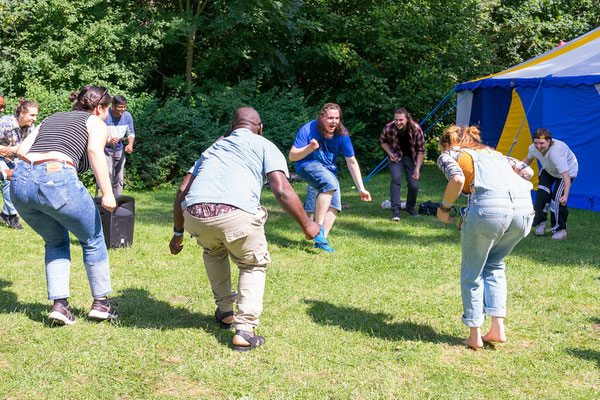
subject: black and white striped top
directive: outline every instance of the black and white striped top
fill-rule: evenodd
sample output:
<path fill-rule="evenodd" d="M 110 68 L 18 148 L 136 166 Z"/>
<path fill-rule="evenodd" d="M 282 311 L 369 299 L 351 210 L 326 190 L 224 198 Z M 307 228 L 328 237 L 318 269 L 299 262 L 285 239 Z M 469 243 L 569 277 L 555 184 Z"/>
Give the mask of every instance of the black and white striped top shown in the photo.
<path fill-rule="evenodd" d="M 63 153 L 71 158 L 78 173 L 82 173 L 91 167 L 87 154 L 88 138 L 89 135 L 86 123 L 91 114 L 84 111 L 69 111 L 55 113 L 44 120 L 40 126 L 39 132 L 29 152 L 38 153 L 56 151 Z"/>

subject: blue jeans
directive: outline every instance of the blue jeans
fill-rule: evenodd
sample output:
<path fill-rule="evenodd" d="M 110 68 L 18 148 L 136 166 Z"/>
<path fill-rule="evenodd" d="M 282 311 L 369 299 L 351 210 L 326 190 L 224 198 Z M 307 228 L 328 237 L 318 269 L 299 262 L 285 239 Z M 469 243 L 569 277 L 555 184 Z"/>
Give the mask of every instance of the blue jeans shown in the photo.
<path fill-rule="evenodd" d="M 323 164 L 318 161 L 313 161 L 303 166 L 305 167 L 297 171 L 298 174 L 304 181 L 308 182 L 307 195 L 304 206 L 306 212 L 315 212 L 315 204 L 318 191 L 318 193 L 333 191 L 333 194 L 330 206 L 336 210 L 341 211 L 341 196 L 339 182 L 335 173 L 326 168 Z"/>
<path fill-rule="evenodd" d="M 525 193 L 523 198 L 513 198 L 506 192 L 501 195 L 493 193 L 486 193 L 476 197 L 475 202 L 470 202 L 462 227 L 461 242 L 462 253 L 461 274 L 461 288 L 463 304 L 463 311 L 462 322 L 469 327 L 479 327 L 483 324 L 486 314 L 497 317 L 505 317 L 507 292 L 504 258 L 509 254 L 519 241 L 528 235 L 531 229 L 534 215 L 529 193 Z"/>
<path fill-rule="evenodd" d="M 6 180 L 2 179 L 2 193 L 4 204 L 2 211 L 5 214 L 12 215 L 16 215 L 17 211 L 14 206 L 11 200 L 10 192 L 11 180 Z M 14 169 L 15 164 L 13 161 L 7 160 L 3 157 L 0 157 L 0 171 L 8 169 Z"/>
<path fill-rule="evenodd" d="M 24 162 L 19 162 L 13 173 L 11 188 L 11 195 L 15 206 L 21 216 L 45 241 L 45 257 L 48 298 L 52 300 L 70 297 L 69 287 L 70 271 L 70 247 L 69 230 L 78 238 L 83 249 L 83 259 L 93 297 L 98 298 L 106 295 L 112 291 L 110 282 L 109 261 L 103 234 L 99 211 L 90 194 L 77 177 L 76 170 L 64 163 L 48 162 L 33 166 Z"/>

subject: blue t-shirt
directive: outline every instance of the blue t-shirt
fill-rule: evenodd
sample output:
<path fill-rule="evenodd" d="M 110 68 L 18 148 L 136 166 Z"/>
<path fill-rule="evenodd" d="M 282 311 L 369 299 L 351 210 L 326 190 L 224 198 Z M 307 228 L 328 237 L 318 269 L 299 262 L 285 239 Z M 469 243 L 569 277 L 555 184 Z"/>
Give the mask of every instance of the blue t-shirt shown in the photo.
<path fill-rule="evenodd" d="M 109 109 L 108 114 L 104 121 L 109 129 L 109 138 L 117 138 L 121 139 L 135 136 L 132 116 L 127 110 L 122 117 L 117 118 L 113 116 L 112 109 Z M 105 148 L 109 151 L 119 151 L 124 148 L 121 140 L 115 144 L 109 143 L 108 142 Z"/>
<path fill-rule="evenodd" d="M 355 155 L 349 135 L 335 135 L 330 139 L 326 139 L 318 132 L 316 119 L 304 125 L 298 132 L 294 141 L 293 146 L 297 148 L 301 148 L 306 146 L 310 143 L 312 139 L 316 139 L 319 144 L 319 148 L 302 159 L 295 162 L 295 168 L 297 171 L 303 169 L 305 165 L 314 160 L 321 162 L 329 171 L 337 172 L 336 160 L 340 152 L 346 157 L 352 157 Z"/>
<path fill-rule="evenodd" d="M 234 131 L 227 137 L 220 139 L 203 152 L 201 156 L 188 172 L 193 174 L 195 178 L 182 205 L 183 209 L 191 205 L 201 203 L 219 203 L 231 205 L 250 213 L 254 214 L 260 209 L 260 195 L 262 190 L 264 179 L 268 173 L 275 171 L 281 171 L 289 178 L 289 174 L 285 157 L 277 147 L 267 139 L 247 129 L 243 128 Z"/>

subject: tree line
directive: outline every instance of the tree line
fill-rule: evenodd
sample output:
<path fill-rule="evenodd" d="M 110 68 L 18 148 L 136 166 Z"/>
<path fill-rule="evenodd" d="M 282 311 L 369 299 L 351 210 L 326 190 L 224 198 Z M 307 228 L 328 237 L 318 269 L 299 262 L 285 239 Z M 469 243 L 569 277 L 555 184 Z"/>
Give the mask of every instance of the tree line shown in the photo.
<path fill-rule="evenodd" d="M 41 117 L 69 108 L 67 93 L 90 83 L 108 86 L 111 93 L 127 96 L 136 127 L 136 149 L 128 161 L 127 183 L 130 188 L 150 188 L 180 177 L 204 149 L 226 130 L 233 110 L 242 105 L 252 105 L 262 114 L 266 134 L 286 154 L 300 125 L 315 117 L 323 102 L 332 101 L 340 103 L 362 167 L 374 167 L 383 157 L 376 138 L 397 107 L 405 106 L 419 122 L 457 83 L 494 73 L 528 59 L 597 27 L 600 22 L 599 0 L 127 0 L 0 0 L 0 90 L 10 103 L 25 97 L 41 104 Z M 428 156 L 433 159 L 442 124 L 428 132 Z M 446 125 L 454 120 L 451 112 L 441 121 Z"/>

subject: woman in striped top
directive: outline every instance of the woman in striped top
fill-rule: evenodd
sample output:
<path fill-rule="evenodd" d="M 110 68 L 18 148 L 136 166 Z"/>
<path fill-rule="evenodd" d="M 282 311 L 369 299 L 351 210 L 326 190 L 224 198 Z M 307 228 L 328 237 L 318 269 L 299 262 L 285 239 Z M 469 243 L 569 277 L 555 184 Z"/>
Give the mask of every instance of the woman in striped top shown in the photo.
<path fill-rule="evenodd" d="M 112 212 L 116 205 L 109 178 L 108 169 L 103 150 L 108 138 L 108 130 L 103 120 L 107 115 L 111 98 L 106 88 L 90 85 L 81 89 L 80 93 L 72 92 L 70 101 L 76 100 L 71 111 L 55 113 L 49 117 L 24 140 L 17 153 L 20 159 L 12 175 L 11 194 L 14 204 L 22 218 L 45 240 L 45 257 L 48 298 L 55 302 L 48 318 L 56 323 L 70 325 L 76 322 L 69 305 L 70 247 L 69 231 L 78 238 L 83 249 L 83 260 L 94 300 L 88 318 L 103 320 L 117 317 L 106 296 L 112 291 L 110 279 L 108 254 L 104 239 L 99 212 L 90 194 L 78 178 L 76 173 L 84 173 L 91 165 L 102 193 L 102 206 Z"/>

